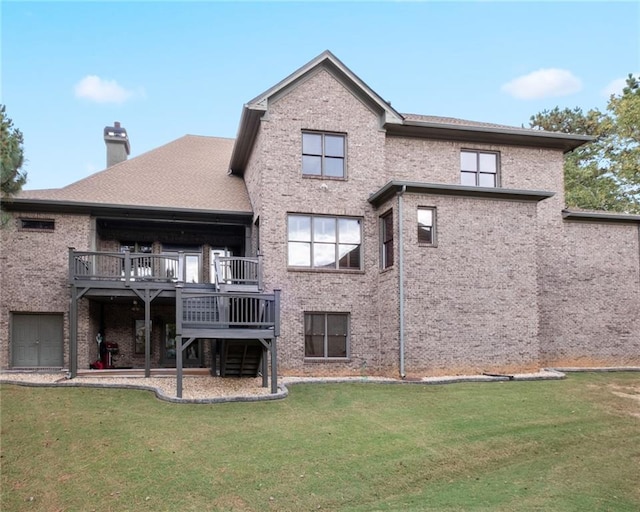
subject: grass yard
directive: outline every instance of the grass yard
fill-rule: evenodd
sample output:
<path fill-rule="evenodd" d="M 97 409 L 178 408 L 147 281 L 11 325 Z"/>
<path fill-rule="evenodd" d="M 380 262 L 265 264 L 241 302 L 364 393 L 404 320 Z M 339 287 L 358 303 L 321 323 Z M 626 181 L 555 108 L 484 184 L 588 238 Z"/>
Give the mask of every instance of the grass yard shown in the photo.
<path fill-rule="evenodd" d="M 523 511 L 640 511 L 640 373 L 572 373 L 563 381 L 458 384 L 437 386 L 378 384 L 307 384 L 294 386 L 285 401 L 207 405 L 169 404 L 156 400 L 151 392 L 81 388 L 52 389 L 2 385 L 1 404 L 1 511 L 8 511 L 347 511 L 455 511 L 460 510 Z"/>

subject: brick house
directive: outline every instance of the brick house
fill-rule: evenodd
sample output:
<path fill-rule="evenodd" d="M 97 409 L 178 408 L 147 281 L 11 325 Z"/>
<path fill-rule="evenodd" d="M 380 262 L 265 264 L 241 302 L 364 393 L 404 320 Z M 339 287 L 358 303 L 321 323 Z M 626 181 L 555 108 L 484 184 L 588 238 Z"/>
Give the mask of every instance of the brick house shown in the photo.
<path fill-rule="evenodd" d="M 2 231 L 2 302 L 0 310 L 1 368 L 69 368 L 73 376 L 101 358 L 109 344 L 118 343 L 115 367 L 144 368 L 146 374 L 159 367 L 206 367 L 225 375 L 264 374 L 271 370 L 288 375 L 375 375 L 406 376 L 534 370 L 544 366 L 640 365 L 640 216 L 567 211 L 563 200 L 563 156 L 590 138 L 439 117 L 399 113 L 329 52 L 325 52 L 244 106 L 236 140 L 188 135 L 128 161 L 127 132 L 118 125 L 105 128 L 108 168 L 61 189 L 26 191 L 2 205 L 12 220 Z"/>

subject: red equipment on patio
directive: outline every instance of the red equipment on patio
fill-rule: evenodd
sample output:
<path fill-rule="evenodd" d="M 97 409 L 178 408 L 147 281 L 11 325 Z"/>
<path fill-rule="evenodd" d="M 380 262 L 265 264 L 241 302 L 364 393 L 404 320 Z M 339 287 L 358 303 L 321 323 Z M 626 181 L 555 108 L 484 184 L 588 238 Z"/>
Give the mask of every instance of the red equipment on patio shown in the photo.
<path fill-rule="evenodd" d="M 100 358 L 90 365 L 90 368 L 99 370 L 102 369 L 110 369 L 115 368 L 114 363 L 114 358 L 119 352 L 119 347 L 117 343 L 111 342 L 105 342 L 100 339 L 99 346 L 99 350 Z"/>

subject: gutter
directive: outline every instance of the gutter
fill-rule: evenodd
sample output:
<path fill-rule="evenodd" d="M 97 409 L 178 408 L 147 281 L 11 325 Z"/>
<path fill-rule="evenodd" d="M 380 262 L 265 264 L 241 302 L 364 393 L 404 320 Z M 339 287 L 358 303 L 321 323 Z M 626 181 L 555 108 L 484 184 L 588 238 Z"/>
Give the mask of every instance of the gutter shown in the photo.
<path fill-rule="evenodd" d="M 399 256 L 398 268 L 399 290 L 399 353 L 400 376 L 403 380 L 406 376 L 405 369 L 405 333 L 404 310 L 404 258 L 403 225 L 403 196 L 406 191 L 406 185 L 403 185 L 401 189 L 398 193 L 398 234 Z"/>
<path fill-rule="evenodd" d="M 368 201 L 375 206 L 377 206 L 402 190 L 412 193 L 459 196 L 476 198 L 495 199 L 514 201 L 525 201 L 538 202 L 553 196 L 554 192 L 535 190 L 511 189 L 497 187 L 493 188 L 435 183 L 428 183 L 393 180 L 388 182 L 381 188 L 369 196 Z"/>
<path fill-rule="evenodd" d="M 389 135 L 431 138 L 443 140 L 469 141 L 535 147 L 543 147 L 562 150 L 565 154 L 586 143 L 593 141 L 595 138 L 591 136 L 538 130 L 533 130 L 516 128 L 475 125 L 412 120 L 405 119 L 402 124 L 394 125 L 384 125 Z"/>
<path fill-rule="evenodd" d="M 567 220 L 582 221 L 624 223 L 640 223 L 640 215 L 632 214 L 604 212 L 605 211 L 596 212 L 580 211 L 562 210 L 562 218 Z"/>

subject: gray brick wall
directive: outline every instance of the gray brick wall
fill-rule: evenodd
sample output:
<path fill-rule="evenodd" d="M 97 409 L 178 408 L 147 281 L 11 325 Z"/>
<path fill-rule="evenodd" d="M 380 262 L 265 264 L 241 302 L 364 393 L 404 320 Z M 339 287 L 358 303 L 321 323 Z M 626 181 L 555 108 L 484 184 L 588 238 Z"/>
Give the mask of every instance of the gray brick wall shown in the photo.
<path fill-rule="evenodd" d="M 69 292 L 67 287 L 68 273 L 68 247 L 74 246 L 80 250 L 90 245 L 91 224 L 88 216 L 65 214 L 45 214 L 21 212 L 12 212 L 10 221 L 0 232 L 2 239 L 0 262 L 0 287 L 1 291 L 0 320 L 0 368 L 7 368 L 10 364 L 10 325 L 12 313 L 64 313 L 65 365 L 68 365 L 68 331 Z M 55 220 L 55 231 L 25 230 L 20 228 L 20 218 Z M 84 330 L 80 330 L 79 335 L 85 335 Z"/>
<path fill-rule="evenodd" d="M 637 224 L 623 224 L 564 221 L 565 253 L 546 270 L 548 281 L 545 294 L 541 299 L 546 303 L 545 314 L 540 320 L 546 336 L 541 341 L 541 363 L 550 366 L 599 366 L 640 365 L 640 263 L 639 228 Z"/>
<path fill-rule="evenodd" d="M 537 295 L 535 239 L 536 227 L 536 203 L 415 194 L 404 194 L 405 211 L 404 232 L 405 241 L 406 351 L 408 375 L 440 374 L 527 370 L 537 368 L 539 351 L 537 332 Z M 417 207 L 436 207 L 437 246 L 420 246 L 417 239 Z"/>
<path fill-rule="evenodd" d="M 264 256 L 266 283 L 270 289 L 279 288 L 283 289 L 281 319 L 282 327 L 279 350 L 281 372 L 291 374 L 347 374 L 378 373 L 384 370 L 378 349 L 380 341 L 378 326 L 381 321 L 376 308 L 371 306 L 377 295 L 376 279 L 378 274 L 377 215 L 367 201 L 368 196 L 384 183 L 384 134 L 379 128 L 379 118 L 323 69 L 291 92 L 270 104 L 267 119 L 261 123 L 258 145 L 269 150 L 262 155 L 253 151 L 249 166 L 247 184 L 254 206 L 259 204 L 261 249 Z M 363 218 L 363 245 L 364 273 L 287 271 L 287 212 L 354 216 Z M 304 335 L 303 316 L 305 311 L 351 312 L 351 359 L 347 362 L 316 363 L 304 362 Z M 303 129 L 347 133 L 347 181 L 303 178 L 301 174 L 301 135 Z"/>

